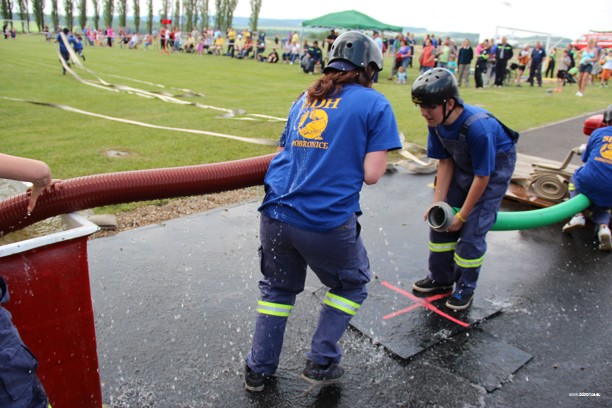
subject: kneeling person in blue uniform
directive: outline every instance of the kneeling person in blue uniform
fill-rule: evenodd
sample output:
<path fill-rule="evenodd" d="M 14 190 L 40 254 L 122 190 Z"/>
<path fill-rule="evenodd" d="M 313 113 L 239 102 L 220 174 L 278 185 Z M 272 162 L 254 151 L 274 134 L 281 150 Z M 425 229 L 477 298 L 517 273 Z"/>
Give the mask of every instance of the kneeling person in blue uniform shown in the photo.
<path fill-rule="evenodd" d="M 612 179 L 612 105 L 609 105 L 603 116 L 605 127 L 593 131 L 586 146 L 582 146 L 579 150 L 582 155 L 582 160 L 585 164 L 576 170 L 570 181 L 569 187 L 570 197 L 574 197 L 581 192 L 589 198 L 591 205 L 588 209 L 591 214 L 591 220 L 595 225 L 595 233 L 599 242 L 599 249 L 603 251 L 612 251 L 612 238 L 609 226 L 611 216 L 609 211 L 612 207 L 612 190 L 610 186 Z M 571 220 L 563 226 L 563 232 L 568 232 L 585 226 L 586 220 L 582 212 L 573 216 Z"/>
<path fill-rule="evenodd" d="M 308 266 L 329 290 L 325 296 L 302 375 L 303 380 L 319 384 L 338 380 L 345 371 L 340 365 L 342 354 L 339 341 L 367 295 L 366 285 L 371 278 L 368 256 L 360 235 L 358 217 L 361 213 L 359 196 L 363 183 L 374 185 L 385 172 L 387 165 L 387 151 L 402 147 L 395 117 L 388 99 L 371 87 L 373 75 L 384 67 L 382 53 L 372 39 L 359 32 L 347 32 L 337 38 L 330 49 L 329 62 L 321 78 L 314 82 L 292 105 L 285 128 L 280 138 L 278 155 L 272 160 L 264 180 L 265 196 L 260 208 L 260 253 L 262 278 L 259 283 L 261 294 L 257 309 L 258 315 L 251 349 L 246 358 L 245 388 L 250 391 L 263 391 L 266 378 L 274 375 L 278 367 L 286 324 L 294 305 L 296 296 L 303 291 Z"/>
<path fill-rule="evenodd" d="M 487 247 L 486 236 L 496 221 L 496 217 L 514 171 L 516 159 L 516 144 L 519 135 L 483 109 L 465 104 L 460 97 L 454 75 L 445 68 L 435 68 L 417 77 L 412 88 L 412 101 L 419 106 L 428 127 L 428 137 L 427 156 L 439 160 L 433 203 L 445 202 L 454 207 L 460 208 L 447 231 L 430 230 L 429 255 L 429 272 L 427 277 L 414 283 L 413 290 L 422 293 L 455 289 L 445 304 L 452 310 L 465 310 L 471 305 Z"/>

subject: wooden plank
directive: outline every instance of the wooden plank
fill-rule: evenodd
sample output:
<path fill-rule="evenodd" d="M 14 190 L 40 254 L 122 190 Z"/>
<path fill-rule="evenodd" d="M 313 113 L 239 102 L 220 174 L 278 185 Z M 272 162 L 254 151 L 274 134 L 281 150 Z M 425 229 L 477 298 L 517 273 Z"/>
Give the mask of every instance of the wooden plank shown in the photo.
<path fill-rule="evenodd" d="M 570 163 L 563 167 L 563 162 L 551 160 L 539 157 L 518 153 L 517 160 L 511 183 L 506 194 L 505 198 L 514 201 L 531 206 L 540 208 L 547 207 L 557 204 L 559 202 L 549 200 L 535 196 L 530 193 L 529 186 L 537 164 L 545 167 L 538 167 L 538 172 L 544 172 L 550 169 L 550 172 L 560 174 L 568 179 L 579 166 Z M 575 161 L 577 156 L 575 156 L 571 159 Z"/>
<path fill-rule="evenodd" d="M 504 198 L 513 201 L 533 207 L 542 208 L 549 207 L 553 205 L 557 204 L 557 202 L 550 201 L 539 197 L 534 196 L 530 194 L 527 186 L 518 183 L 512 182 L 509 186 Z"/>
<path fill-rule="evenodd" d="M 513 179 L 529 179 L 531 174 L 534 170 L 534 165 L 539 164 L 549 167 L 562 170 L 563 173 L 572 174 L 580 166 L 569 163 L 566 167 L 561 169 L 563 162 L 546 159 L 540 157 L 527 155 L 519 153 L 517 156 L 517 162 L 515 167 L 515 171 L 513 175 Z"/>

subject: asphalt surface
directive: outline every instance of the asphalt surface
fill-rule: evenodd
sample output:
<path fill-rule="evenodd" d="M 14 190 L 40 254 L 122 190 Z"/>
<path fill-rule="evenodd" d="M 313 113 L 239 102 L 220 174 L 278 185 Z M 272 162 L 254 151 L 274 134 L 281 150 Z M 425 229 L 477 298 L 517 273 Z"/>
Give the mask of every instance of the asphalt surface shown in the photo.
<path fill-rule="evenodd" d="M 376 278 L 369 286 L 371 294 L 341 342 L 346 374 L 337 385 L 313 388 L 299 378 L 317 319 L 322 287 L 311 273 L 304 293 L 300 295 L 288 325 L 280 368 L 261 394 L 243 390 L 243 359 L 249 349 L 256 316 L 255 308 L 258 295 L 258 202 L 249 202 L 89 241 L 88 254 L 104 402 L 111 407 L 511 407 L 612 407 L 612 364 L 610 360 L 612 271 L 612 254 L 598 251 L 591 225 L 573 235 L 561 235 L 561 223 L 530 230 L 489 233 L 488 249 L 472 309 L 456 315 L 443 307 L 444 300 L 414 300 L 409 294 L 412 281 L 426 275 L 428 229 L 421 216 L 431 201 L 433 175 L 415 175 L 399 169 L 362 190 L 363 235 Z M 584 117 L 522 133 L 518 152 L 561 161 L 571 148 L 587 141 L 581 130 Z M 511 202 L 504 202 L 503 211 L 529 210 Z M 595 393 L 600 396 L 582 396 L 578 393 Z"/>

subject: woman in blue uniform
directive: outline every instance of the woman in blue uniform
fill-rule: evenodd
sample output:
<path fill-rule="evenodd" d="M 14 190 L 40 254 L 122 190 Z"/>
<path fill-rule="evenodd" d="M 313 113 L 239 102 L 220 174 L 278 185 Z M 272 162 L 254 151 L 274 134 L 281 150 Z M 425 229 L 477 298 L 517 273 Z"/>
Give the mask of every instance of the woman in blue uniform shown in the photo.
<path fill-rule="evenodd" d="M 252 347 L 246 358 L 245 388 L 250 391 L 263 391 L 266 377 L 273 376 L 278 366 L 285 328 L 297 295 L 304 290 L 307 267 L 311 268 L 329 290 L 325 296 L 302 378 L 311 382 L 318 383 L 338 380 L 345 373 L 340 365 L 341 351 L 338 342 L 367 295 L 366 285 L 371 277 L 368 258 L 360 236 L 360 228 L 357 218 L 361 214 L 359 196 L 362 184 L 375 184 L 386 170 L 388 150 L 401 148 L 395 117 L 389 102 L 383 95 L 371 88 L 373 75 L 384 67 L 382 53 L 373 40 L 360 32 L 346 32 L 335 40 L 328 55 L 329 61 L 322 77 L 316 81 L 293 103 L 279 143 L 279 154 L 272 160 L 264 181 L 266 195 L 260 207 L 260 250 L 262 278 L 259 283 L 261 295 Z"/>
<path fill-rule="evenodd" d="M 433 203 L 444 201 L 453 207 L 461 207 L 460 211 L 456 214 L 448 231 L 430 230 L 429 272 L 427 277 L 414 283 L 413 290 L 423 293 L 455 289 L 445 304 L 449 309 L 460 310 L 468 308 L 471 303 L 486 250 L 486 235 L 494 224 L 502 200 L 505 194 L 515 167 L 517 133 L 508 128 L 483 109 L 465 104 L 459 95 L 454 75 L 445 68 L 436 68 L 416 78 L 412 88 L 412 101 L 418 105 L 429 128 L 427 156 L 439 160 Z"/>
<path fill-rule="evenodd" d="M 599 243 L 599 249 L 603 251 L 612 251 L 612 239 L 609 227 L 610 219 L 610 208 L 612 208 L 612 191 L 610 184 L 612 177 L 612 104 L 604 112 L 603 122 L 608 126 L 596 130 L 592 133 L 586 146 L 581 147 L 583 165 L 575 171 L 569 184 L 570 198 L 582 193 L 588 197 L 592 205 L 588 209 L 591 214 L 591 220 L 595 225 L 595 230 Z M 577 213 L 563 228 L 563 232 L 570 232 L 575 229 L 584 227 L 586 223 L 583 213 Z"/>

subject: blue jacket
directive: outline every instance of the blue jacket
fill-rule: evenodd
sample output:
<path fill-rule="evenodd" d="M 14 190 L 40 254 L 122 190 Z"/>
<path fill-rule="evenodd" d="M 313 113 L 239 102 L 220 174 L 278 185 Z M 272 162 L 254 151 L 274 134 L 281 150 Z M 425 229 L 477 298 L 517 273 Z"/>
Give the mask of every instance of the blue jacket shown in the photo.
<path fill-rule="evenodd" d="M 574 173 L 574 180 L 577 190 L 586 195 L 594 205 L 605 208 L 612 208 L 612 189 L 609 188 L 612 181 L 612 126 L 608 126 L 594 131 L 590 137 L 581 159 L 586 163 Z"/>
<path fill-rule="evenodd" d="M 546 51 L 542 48 L 538 49 L 534 48 L 532 51 L 531 56 L 531 63 L 532 65 L 541 64 L 546 56 Z"/>

